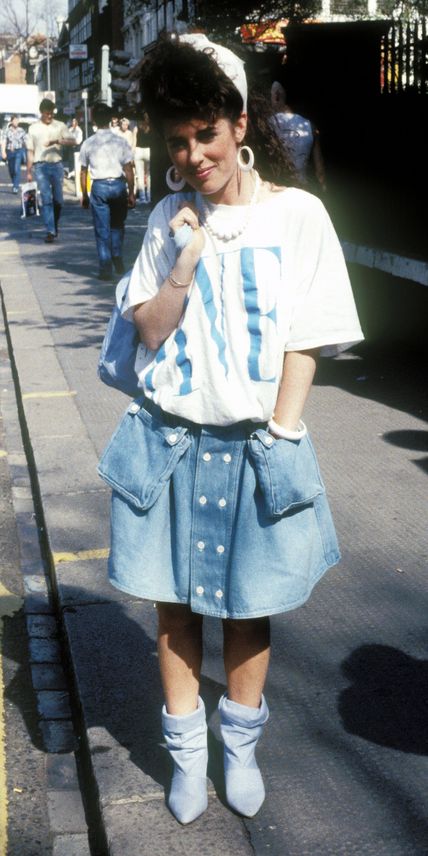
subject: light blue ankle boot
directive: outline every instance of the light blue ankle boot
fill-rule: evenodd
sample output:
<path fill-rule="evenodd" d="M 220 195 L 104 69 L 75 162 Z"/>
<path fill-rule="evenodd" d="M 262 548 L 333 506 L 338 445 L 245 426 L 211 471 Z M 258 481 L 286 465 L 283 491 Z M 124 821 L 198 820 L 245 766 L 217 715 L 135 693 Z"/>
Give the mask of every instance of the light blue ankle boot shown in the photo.
<path fill-rule="evenodd" d="M 188 715 L 180 716 L 168 714 L 164 705 L 162 711 L 162 722 L 163 732 L 168 749 L 174 762 L 174 770 L 169 797 L 167 803 L 171 811 L 180 823 L 187 824 L 193 821 L 206 810 L 208 804 L 206 775 L 208 758 L 207 743 L 207 728 L 204 703 L 199 697 L 197 710 Z"/>
<path fill-rule="evenodd" d="M 264 696 L 258 709 L 242 705 L 228 699 L 226 694 L 220 699 L 219 706 L 221 722 L 221 733 L 224 744 L 224 765 L 227 799 L 229 806 L 237 812 L 247 817 L 252 817 L 258 812 L 265 798 L 265 790 L 261 774 L 255 759 L 255 751 L 258 740 L 269 717 L 269 711 Z"/>

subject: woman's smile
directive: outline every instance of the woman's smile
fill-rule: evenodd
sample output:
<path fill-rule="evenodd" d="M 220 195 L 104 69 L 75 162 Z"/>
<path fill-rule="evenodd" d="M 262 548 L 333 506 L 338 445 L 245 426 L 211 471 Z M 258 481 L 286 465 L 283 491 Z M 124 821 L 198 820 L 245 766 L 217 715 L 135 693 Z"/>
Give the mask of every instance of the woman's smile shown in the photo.
<path fill-rule="evenodd" d="M 223 202 L 227 204 L 235 204 L 240 200 L 238 184 L 237 150 L 244 137 L 246 126 L 246 115 L 242 114 L 236 123 L 220 118 L 211 123 L 201 119 L 195 119 L 185 122 L 165 122 L 165 137 L 169 155 L 180 176 L 188 182 L 193 188 L 210 197 L 213 202 Z"/>

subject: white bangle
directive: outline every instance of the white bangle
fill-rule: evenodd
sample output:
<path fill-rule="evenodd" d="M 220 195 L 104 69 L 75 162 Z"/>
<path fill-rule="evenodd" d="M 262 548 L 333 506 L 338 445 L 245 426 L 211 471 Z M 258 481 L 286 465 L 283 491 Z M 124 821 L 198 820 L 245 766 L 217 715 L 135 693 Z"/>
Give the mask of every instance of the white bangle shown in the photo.
<path fill-rule="evenodd" d="M 307 430 L 306 426 L 302 420 L 299 420 L 298 426 L 296 430 L 287 429 L 280 425 L 272 418 L 268 422 L 268 429 L 273 435 L 281 439 L 295 440 L 299 440 L 307 434 Z"/>

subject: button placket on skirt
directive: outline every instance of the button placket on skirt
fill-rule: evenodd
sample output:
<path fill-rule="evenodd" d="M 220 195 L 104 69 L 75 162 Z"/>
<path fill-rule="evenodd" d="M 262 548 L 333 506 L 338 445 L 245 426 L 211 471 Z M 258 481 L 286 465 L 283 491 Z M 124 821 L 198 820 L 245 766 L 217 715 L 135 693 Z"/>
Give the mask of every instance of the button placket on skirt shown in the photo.
<path fill-rule="evenodd" d="M 227 574 L 233 523 L 235 499 L 239 474 L 239 466 L 242 456 L 242 444 L 231 438 L 220 438 L 203 430 L 200 436 L 197 457 L 193 499 L 193 519 L 190 570 L 191 603 L 199 612 L 203 611 L 207 614 L 220 615 L 227 612 Z"/>

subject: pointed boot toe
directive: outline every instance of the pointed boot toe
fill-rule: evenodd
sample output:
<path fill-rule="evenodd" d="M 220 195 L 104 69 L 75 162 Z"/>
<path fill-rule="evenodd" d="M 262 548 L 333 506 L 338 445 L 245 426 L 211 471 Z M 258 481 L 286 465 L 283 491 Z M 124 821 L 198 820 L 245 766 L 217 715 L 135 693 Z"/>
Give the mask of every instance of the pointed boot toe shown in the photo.
<path fill-rule="evenodd" d="M 265 798 L 265 790 L 262 777 L 255 758 L 255 749 L 269 715 L 268 707 L 263 695 L 260 708 L 251 708 L 230 700 L 225 695 L 220 699 L 219 706 L 221 723 L 220 728 L 224 746 L 224 766 L 226 790 L 226 797 L 229 805 L 233 810 L 246 817 L 252 817 L 260 810 Z"/>
<path fill-rule="evenodd" d="M 167 802 L 168 807 L 177 820 L 184 825 L 191 823 L 195 820 L 206 810 L 208 805 L 207 786 L 206 777 L 188 776 L 177 770 L 173 776 L 170 792 Z"/>
<path fill-rule="evenodd" d="M 205 811 L 208 805 L 207 786 L 207 764 L 208 760 L 207 739 L 207 727 L 203 700 L 199 698 L 198 709 L 189 715 L 181 716 L 167 714 L 165 706 L 162 711 L 162 722 L 165 741 L 174 763 L 174 771 L 167 803 L 170 810 L 179 822 L 183 824 L 191 823 Z"/>

